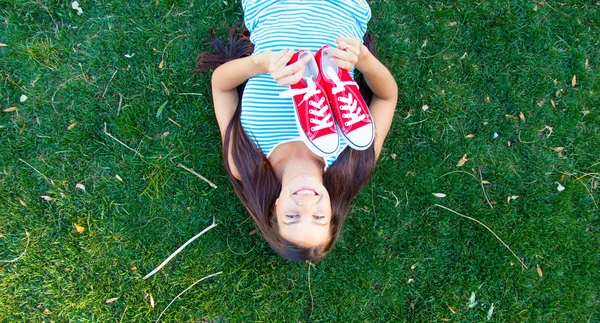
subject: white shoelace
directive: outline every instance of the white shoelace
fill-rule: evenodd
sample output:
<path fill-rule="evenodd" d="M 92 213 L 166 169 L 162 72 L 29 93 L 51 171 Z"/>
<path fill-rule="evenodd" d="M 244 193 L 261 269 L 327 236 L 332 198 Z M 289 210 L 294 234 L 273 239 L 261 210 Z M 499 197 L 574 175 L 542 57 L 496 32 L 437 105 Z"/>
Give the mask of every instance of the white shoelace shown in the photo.
<path fill-rule="evenodd" d="M 321 90 L 317 89 L 316 84 L 311 78 L 307 77 L 304 78 L 307 83 L 307 87 L 303 89 L 290 89 L 280 93 L 279 96 L 283 98 L 291 98 L 298 95 L 304 95 L 300 104 L 307 100 L 310 106 L 311 106 L 315 109 L 309 109 L 308 113 L 316 117 L 308 119 L 313 126 L 311 126 L 311 131 L 317 131 L 326 128 L 331 127 L 333 124 L 330 113 L 327 113 L 329 108 L 327 105 L 323 106 L 325 102 L 325 98 L 323 97 L 317 102 L 313 100 L 309 100 L 313 95 L 320 94 Z"/>
<path fill-rule="evenodd" d="M 346 97 L 340 96 L 337 100 L 345 104 L 340 106 L 341 110 L 347 111 L 347 113 L 343 113 L 342 117 L 349 120 L 345 121 L 344 124 L 346 126 L 350 126 L 365 119 L 366 115 L 363 113 L 361 108 L 357 106 L 357 101 L 353 97 L 350 92 Z M 342 82 L 338 76 L 335 70 L 330 66 L 328 66 L 326 72 L 328 77 L 334 82 L 335 86 L 332 90 L 333 95 L 345 90 L 345 86 L 349 85 L 353 85 L 358 86 L 354 81 L 350 81 Z"/>

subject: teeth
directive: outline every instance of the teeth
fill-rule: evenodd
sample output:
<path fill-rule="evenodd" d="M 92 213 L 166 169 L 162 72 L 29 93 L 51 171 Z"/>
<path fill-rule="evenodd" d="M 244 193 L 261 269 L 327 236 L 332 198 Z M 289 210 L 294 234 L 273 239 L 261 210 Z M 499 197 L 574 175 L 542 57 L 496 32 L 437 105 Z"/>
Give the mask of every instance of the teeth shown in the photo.
<path fill-rule="evenodd" d="M 301 190 L 294 193 L 297 195 L 310 195 L 314 196 L 317 195 L 314 191 L 310 190 Z"/>

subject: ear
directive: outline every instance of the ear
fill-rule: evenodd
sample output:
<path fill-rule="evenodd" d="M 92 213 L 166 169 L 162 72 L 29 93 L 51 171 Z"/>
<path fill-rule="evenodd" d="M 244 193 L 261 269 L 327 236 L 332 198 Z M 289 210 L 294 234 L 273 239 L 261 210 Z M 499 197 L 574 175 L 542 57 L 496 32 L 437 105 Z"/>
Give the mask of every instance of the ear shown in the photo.
<path fill-rule="evenodd" d="M 277 206 L 279 198 L 277 200 L 276 198 L 275 205 L 276 206 Z"/>

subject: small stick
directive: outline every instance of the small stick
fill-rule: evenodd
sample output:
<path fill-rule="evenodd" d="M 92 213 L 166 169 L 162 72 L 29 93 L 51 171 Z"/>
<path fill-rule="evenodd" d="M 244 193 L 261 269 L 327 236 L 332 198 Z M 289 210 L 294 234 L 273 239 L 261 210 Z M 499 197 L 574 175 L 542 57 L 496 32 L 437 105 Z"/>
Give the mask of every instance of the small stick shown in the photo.
<path fill-rule="evenodd" d="M 314 310 L 314 303 L 311 286 L 311 281 L 310 277 L 311 267 L 313 265 L 309 260 L 308 265 L 308 284 L 309 292 L 311 299 L 311 311 L 309 317 L 309 318 L 313 316 L 312 315 Z"/>
<path fill-rule="evenodd" d="M 199 93 L 179 93 L 177 94 L 181 96 L 190 95 L 199 96 L 203 96 L 203 94 Z"/>
<path fill-rule="evenodd" d="M 20 157 L 19 160 L 27 165 L 43 177 L 47 180 L 49 180 L 49 178 L 34 167 L 22 159 Z"/>
<path fill-rule="evenodd" d="M 465 171 L 462 171 L 458 170 L 456 171 L 452 171 L 445 174 L 439 177 L 440 178 L 441 178 L 450 174 L 455 173 L 464 173 L 469 175 L 475 179 L 476 180 L 478 180 L 476 176 L 472 174 Z"/>
<path fill-rule="evenodd" d="M 592 193 L 587 186 L 580 178 L 576 178 L 586 189 L 591 197 L 596 209 L 598 209 L 598 204 L 596 202 Z"/>
<path fill-rule="evenodd" d="M 121 323 L 126 312 L 128 308 L 126 305 L 124 312 L 123 312 L 121 317 L 119 323 Z"/>
<path fill-rule="evenodd" d="M 73 80 L 81 78 L 81 75 L 80 75 L 78 76 L 77 76 L 67 80 L 58 86 L 51 98 L 51 105 L 54 111 L 57 115 L 60 115 L 56 109 L 54 104 L 54 100 L 55 96 L 61 88 L 65 87 L 67 83 Z"/>
<path fill-rule="evenodd" d="M 169 41 L 162 51 L 161 60 L 163 63 L 164 65 L 164 60 L 165 52 L 168 46 L 175 40 L 181 37 L 187 36 L 188 35 L 184 34 L 176 37 Z M 171 9 L 172 10 L 173 6 Z"/>
<path fill-rule="evenodd" d="M 460 216 L 471 220 L 476 222 L 484 227 L 494 235 L 508 250 L 512 253 L 515 258 L 517 258 L 522 265 L 525 269 L 529 269 L 528 268 L 524 263 L 512 250 L 503 240 L 486 225 L 480 221 L 476 219 L 459 213 L 451 209 L 441 205 L 437 204 L 434 205 L 441 208 L 442 208 Z"/>
<path fill-rule="evenodd" d="M 109 80 L 103 93 L 102 96 L 104 98 L 107 91 L 111 82 L 116 74 L 118 70 L 116 69 L 113 74 Z"/>
<path fill-rule="evenodd" d="M 438 53 L 434 55 L 428 56 L 418 57 L 419 59 L 423 59 L 432 58 L 440 55 L 446 51 L 454 42 L 459 32 L 460 28 L 458 27 L 457 26 L 457 30 L 453 38 L 449 44 L 448 46 Z"/>
<path fill-rule="evenodd" d="M 203 234 L 216 226 L 215 219 L 213 216 L 213 223 L 202 231 L 190 239 L 185 243 L 181 246 L 166 259 L 156 268 L 148 274 L 142 278 L 144 279 L 144 280 L 150 277 L 160 270 L 161 269 L 173 258 L 188 245 Z"/>
<path fill-rule="evenodd" d="M 144 157 L 136 150 L 130 147 L 115 137 L 109 133 L 107 131 L 107 126 L 105 122 L 104 124 L 104 133 L 108 136 L 122 145 L 130 150 L 134 152 L 142 158 Z"/>
<path fill-rule="evenodd" d="M 172 119 L 170 118 L 168 118 L 169 121 L 173 123 L 179 127 L 181 127 L 181 125 Z"/>
<path fill-rule="evenodd" d="M 182 168 L 191 173 L 195 175 L 210 185 L 211 187 L 216 188 L 218 187 L 212 182 L 203 176 L 199 174 L 192 169 L 185 166 L 181 164 L 179 164 L 176 166 Z"/>
<path fill-rule="evenodd" d="M 493 205 L 491 204 L 487 195 L 485 189 L 483 182 L 482 174 L 481 170 L 479 170 L 480 180 L 480 182 L 484 195 L 489 206 L 493 209 Z"/>
<path fill-rule="evenodd" d="M 119 94 L 119 100 L 117 109 L 116 114 L 119 115 L 122 108 L 121 103 L 122 105 L 123 95 L 121 93 L 117 93 Z"/>
<path fill-rule="evenodd" d="M 179 294 L 173 299 L 161 313 L 155 322 L 155 323 L 159 322 L 160 319 L 165 312 L 170 306 L 173 302 L 188 290 L 194 286 L 198 283 L 206 279 L 217 275 L 222 274 L 222 272 L 218 272 L 204 277 L 195 282 Z"/>
<path fill-rule="evenodd" d="M 29 236 L 31 235 L 26 231 L 25 230 L 27 240 L 25 248 L 23 252 L 16 258 L 9 260 L 0 260 L 0 263 L 12 263 L 17 261 L 23 257 L 26 254 L 30 240 Z"/>

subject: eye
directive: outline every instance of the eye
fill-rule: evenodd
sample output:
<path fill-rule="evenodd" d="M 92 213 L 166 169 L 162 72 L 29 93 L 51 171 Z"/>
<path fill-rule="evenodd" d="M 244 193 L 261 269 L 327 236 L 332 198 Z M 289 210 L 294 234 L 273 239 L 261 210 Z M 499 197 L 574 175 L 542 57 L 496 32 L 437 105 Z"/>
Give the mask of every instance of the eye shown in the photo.
<path fill-rule="evenodd" d="M 314 215 L 313 218 L 317 220 L 320 220 L 324 218 L 326 216 L 318 215 Z"/>
<path fill-rule="evenodd" d="M 289 214 L 285 216 L 290 219 L 294 219 L 298 218 L 298 214 Z"/>

